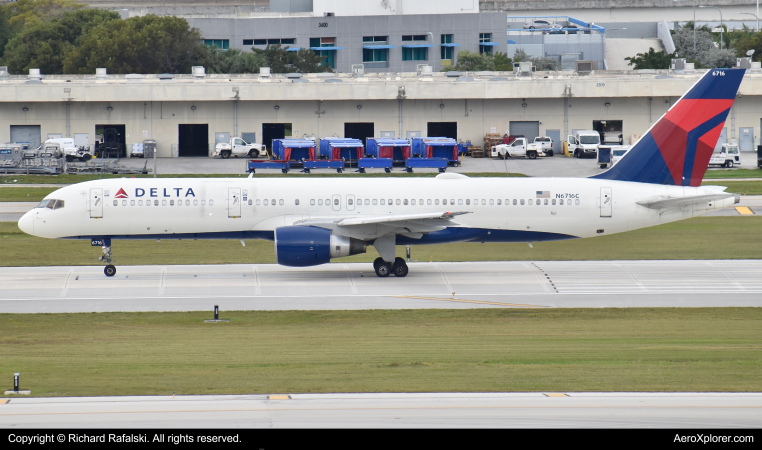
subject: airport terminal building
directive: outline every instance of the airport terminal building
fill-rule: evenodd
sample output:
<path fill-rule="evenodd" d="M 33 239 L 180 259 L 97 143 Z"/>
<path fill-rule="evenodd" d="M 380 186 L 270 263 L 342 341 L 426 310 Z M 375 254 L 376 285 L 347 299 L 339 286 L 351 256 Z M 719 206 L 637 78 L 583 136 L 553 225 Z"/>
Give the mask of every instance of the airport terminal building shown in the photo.
<path fill-rule="evenodd" d="M 287 137 L 390 137 L 445 136 L 479 145 L 487 133 L 534 136 L 548 135 L 558 142 L 576 130 L 593 129 L 627 145 L 647 130 L 704 72 L 700 70 L 613 70 L 612 52 L 615 47 L 642 50 L 643 43 L 662 43 L 667 49 L 671 42 L 665 21 L 630 25 L 627 30 L 617 30 L 569 16 L 559 16 L 554 20 L 588 30 L 591 34 L 544 33 L 523 29 L 523 19 L 501 12 L 464 11 L 474 2 L 461 0 L 436 1 L 438 14 L 425 14 L 414 6 L 431 8 L 432 1 L 404 2 L 405 15 L 388 9 L 395 2 L 373 2 L 378 11 L 357 10 L 350 2 L 298 1 L 285 2 L 294 10 L 311 3 L 312 12 L 267 12 L 282 18 L 188 18 L 215 45 L 231 48 L 264 45 L 275 39 L 285 46 L 300 47 L 333 54 L 332 60 L 338 74 L 208 75 L 200 68 L 188 75 L 61 75 L 0 73 L 0 142 L 29 142 L 34 146 L 50 137 L 73 137 L 79 145 L 93 145 L 108 127 L 117 131 L 127 149 L 145 139 L 156 139 L 159 157 L 208 156 L 216 143 L 235 135 L 270 146 L 271 139 Z M 452 62 L 459 50 L 512 53 L 517 47 L 537 56 L 557 55 L 566 65 L 559 71 L 448 73 L 438 71 Z M 755 68 L 748 70 L 721 137 L 749 152 L 758 146 L 762 119 L 762 70 Z M 327 3 L 344 4 L 344 10 L 322 11 Z M 597 62 L 581 71 L 574 61 Z M 612 40 L 613 33 L 629 33 Z M 270 10 L 279 2 L 270 1 Z"/>

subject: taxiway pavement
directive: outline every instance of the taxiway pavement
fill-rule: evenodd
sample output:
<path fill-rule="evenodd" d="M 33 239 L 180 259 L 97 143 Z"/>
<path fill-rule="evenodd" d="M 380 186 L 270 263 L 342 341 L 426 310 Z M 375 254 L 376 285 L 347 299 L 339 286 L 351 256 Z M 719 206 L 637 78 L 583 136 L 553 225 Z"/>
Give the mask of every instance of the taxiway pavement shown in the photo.
<path fill-rule="evenodd" d="M 550 392 L 546 393 L 400 393 L 378 394 L 309 394 L 194 396 L 101 397 L 79 398 L 14 398 L 6 403 L 0 398 L 0 427 L 7 428 L 167 428 L 200 429 L 196 434 L 215 434 L 212 428 L 290 428 L 294 427 L 389 428 L 733 428 L 759 428 L 762 424 L 762 393 L 600 393 Z"/>
<path fill-rule="evenodd" d="M 211 311 L 216 304 L 223 310 L 337 310 L 437 308 L 622 307 L 762 307 L 762 260 L 673 260 L 669 261 L 607 261 L 423 262 L 410 262 L 410 274 L 404 278 L 378 278 L 369 264 L 329 264 L 307 268 L 289 268 L 270 264 L 246 265 L 120 266 L 114 278 L 105 277 L 101 266 L 0 268 L 0 312 L 7 313 L 142 311 Z"/>

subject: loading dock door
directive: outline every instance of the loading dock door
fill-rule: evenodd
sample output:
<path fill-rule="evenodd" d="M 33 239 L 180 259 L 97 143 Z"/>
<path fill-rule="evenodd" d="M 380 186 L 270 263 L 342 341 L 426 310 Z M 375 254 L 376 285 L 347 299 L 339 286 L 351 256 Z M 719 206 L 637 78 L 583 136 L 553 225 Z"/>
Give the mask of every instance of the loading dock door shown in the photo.
<path fill-rule="evenodd" d="M 560 130 L 546 130 L 545 135 L 551 138 L 553 142 L 553 150 L 556 155 L 562 153 L 563 148 Z"/>
<path fill-rule="evenodd" d="M 208 131 L 208 124 L 181 124 L 177 126 L 179 131 L 178 148 L 178 156 L 182 157 L 203 156 L 209 156 Z"/>
<path fill-rule="evenodd" d="M 457 140 L 457 122 L 428 122 L 427 129 L 427 137 L 445 137 Z"/>
<path fill-rule="evenodd" d="M 262 142 L 266 147 L 267 151 L 271 153 L 272 147 L 272 139 L 283 139 L 287 136 L 292 136 L 292 123 L 262 123 Z"/>
<path fill-rule="evenodd" d="M 363 141 L 363 146 L 367 146 L 367 138 L 374 137 L 374 123 L 344 123 L 344 137 L 349 138 L 358 139 Z"/>
<path fill-rule="evenodd" d="M 739 151 L 754 151 L 754 139 L 753 128 L 749 127 L 750 128 L 739 128 Z"/>
<path fill-rule="evenodd" d="M 533 142 L 535 137 L 540 136 L 539 129 L 539 121 L 510 121 L 509 131 L 511 136 L 525 136 L 528 142 Z"/>
<path fill-rule="evenodd" d="M 593 130 L 597 131 L 600 135 L 602 143 L 623 145 L 623 120 L 593 120 Z"/>
<path fill-rule="evenodd" d="M 11 142 L 14 143 L 18 142 L 21 143 L 26 142 L 30 143 L 30 149 L 37 149 L 41 144 L 41 134 L 40 125 L 11 125 L 10 128 Z"/>

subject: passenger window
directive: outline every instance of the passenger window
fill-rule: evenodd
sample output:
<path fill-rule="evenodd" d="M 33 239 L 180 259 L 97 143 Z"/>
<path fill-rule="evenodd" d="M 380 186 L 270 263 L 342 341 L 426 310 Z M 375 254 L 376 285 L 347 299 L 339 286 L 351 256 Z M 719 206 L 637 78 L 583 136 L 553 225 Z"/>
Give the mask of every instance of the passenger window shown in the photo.
<path fill-rule="evenodd" d="M 458 199 L 458 205 L 462 205 L 463 203 L 463 199 Z"/>
<path fill-rule="evenodd" d="M 162 200 L 162 206 L 166 206 L 167 205 L 167 201 L 166 200 Z"/>
<path fill-rule="evenodd" d="M 256 200 L 256 204 L 258 207 L 261 203 L 261 200 L 259 199 Z M 202 200 L 202 205 L 204 204 Z"/>
<path fill-rule="evenodd" d="M 321 206 L 323 205 L 323 200 L 321 199 L 318 200 L 318 205 L 322 205 Z"/>
<path fill-rule="evenodd" d="M 396 205 L 400 205 L 401 201 L 400 203 L 400 199 L 396 199 Z"/>
<path fill-rule="evenodd" d="M 484 199 L 482 199 L 481 202 L 482 205 L 486 205 L 486 200 Z"/>
<path fill-rule="evenodd" d="M 193 205 L 196 206 L 198 206 L 198 200 L 194 199 L 193 201 Z"/>
<path fill-rule="evenodd" d="M 536 203 L 538 207 L 539 206 L 543 203 L 542 202 L 539 198 Z"/>
<path fill-rule="evenodd" d="M 380 205 L 385 205 L 385 199 L 381 199 L 380 201 Z"/>
<path fill-rule="evenodd" d="M 432 204 L 432 200 L 431 199 L 427 199 L 427 205 L 431 205 Z"/>
<path fill-rule="evenodd" d="M 393 199 L 388 199 L 388 202 L 387 202 L 389 206 L 393 205 Z"/>
<path fill-rule="evenodd" d="M 471 201 L 470 203 L 470 199 L 466 199 L 466 205 L 470 205 Z"/>
<path fill-rule="evenodd" d="M 575 199 L 575 205 L 579 205 L 580 204 L 580 200 L 579 199 Z"/>
<path fill-rule="evenodd" d="M 369 199 L 365 199 L 364 202 L 365 205 L 369 205 L 370 204 L 370 200 Z M 373 204 L 375 204 L 375 200 L 374 199 Z"/>
<path fill-rule="evenodd" d="M 126 200 L 122 200 L 122 206 L 127 206 L 127 202 Z"/>
<path fill-rule="evenodd" d="M 315 200 L 313 199 L 310 200 L 310 205 L 313 206 L 316 204 Z M 321 202 L 322 204 L 322 201 Z"/>
<path fill-rule="evenodd" d="M 404 205 L 408 205 L 408 199 L 404 199 Z"/>
<path fill-rule="evenodd" d="M 533 200 L 531 199 L 528 200 L 528 205 L 533 205 Z"/>
<path fill-rule="evenodd" d="M 272 199 L 271 201 L 271 205 L 274 206 L 276 205 L 276 199 Z"/>
<path fill-rule="evenodd" d="M 548 205 L 548 199 L 544 199 L 544 205 Z"/>
<path fill-rule="evenodd" d="M 497 205 L 501 205 L 502 204 L 500 199 L 497 200 Z"/>
<path fill-rule="evenodd" d="M 331 204 L 331 203 L 330 199 L 325 199 L 325 205 L 327 206 Z M 338 203 L 338 200 L 337 201 Z"/>
<path fill-rule="evenodd" d="M 372 203 L 373 205 L 377 205 L 377 199 L 373 199 Z"/>
<path fill-rule="evenodd" d="M 353 200 L 350 198 L 348 198 L 347 201 L 348 205 L 353 205 Z"/>
<path fill-rule="evenodd" d="M 416 205 L 416 200 L 414 199 L 411 200 L 411 205 Z"/>
<path fill-rule="evenodd" d="M 177 200 L 177 206 L 182 206 L 183 202 L 182 200 Z"/>
<path fill-rule="evenodd" d="M 114 206 L 118 206 L 118 200 L 113 200 L 113 204 Z"/>
<path fill-rule="evenodd" d="M 174 206 L 175 204 L 174 200 L 170 200 L 169 204 L 171 205 L 169 206 Z"/>
<path fill-rule="evenodd" d="M 251 206 L 253 205 L 253 201 L 252 199 L 248 199 L 248 205 Z M 188 201 L 186 199 L 186 205 L 188 205 Z"/>
<path fill-rule="evenodd" d="M 130 200 L 130 206 L 135 206 L 135 200 Z"/>
<path fill-rule="evenodd" d="M 493 205 L 494 204 L 494 200 L 492 199 L 490 199 L 489 202 L 490 205 Z"/>
<path fill-rule="evenodd" d="M 201 200 L 201 205 L 204 206 L 206 205 L 206 200 Z"/>
<path fill-rule="evenodd" d="M 517 199 L 513 199 L 513 205 L 517 205 Z M 523 206 L 523 199 L 521 203 Z"/>
<path fill-rule="evenodd" d="M 552 199 L 551 203 L 553 204 L 551 205 L 556 205 L 556 199 Z"/>
<path fill-rule="evenodd" d="M 442 205 L 447 205 L 447 199 L 442 199 Z"/>
<path fill-rule="evenodd" d="M 300 203 L 299 199 L 295 199 L 295 205 L 299 205 Z"/>
<path fill-rule="evenodd" d="M 268 199 L 265 199 L 264 202 L 264 206 L 270 205 L 269 204 L 269 203 Z"/>
<path fill-rule="evenodd" d="M 334 199 L 334 205 L 337 205 L 338 207 L 339 203 L 339 199 Z"/>
<path fill-rule="evenodd" d="M 138 202 L 138 206 L 143 206 L 143 200 L 139 200 Z"/>
<path fill-rule="evenodd" d="M 440 204 L 440 200 L 439 199 L 435 199 L 435 205 L 439 205 Z"/>
<path fill-rule="evenodd" d="M 520 202 L 521 205 L 524 205 L 525 204 L 525 200 L 523 199 L 521 199 Z M 514 201 L 515 203 L 515 200 Z"/>
<path fill-rule="evenodd" d="M 210 205 L 208 206 L 213 206 L 214 202 L 213 199 L 210 199 L 208 204 Z"/>
<path fill-rule="evenodd" d="M 478 199 L 475 199 L 474 198 L 473 203 L 475 206 L 479 204 Z"/>
<path fill-rule="evenodd" d="M 455 199 L 450 199 L 450 205 L 454 205 L 455 203 Z"/>

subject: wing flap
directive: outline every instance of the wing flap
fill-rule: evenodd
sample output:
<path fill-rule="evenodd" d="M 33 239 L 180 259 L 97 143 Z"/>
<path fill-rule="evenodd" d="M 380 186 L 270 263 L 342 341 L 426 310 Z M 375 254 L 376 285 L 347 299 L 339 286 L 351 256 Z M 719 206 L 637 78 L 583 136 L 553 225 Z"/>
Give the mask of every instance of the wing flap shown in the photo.
<path fill-rule="evenodd" d="M 340 227 L 372 224 L 397 224 L 407 222 L 426 220 L 449 220 L 458 215 L 467 214 L 470 212 L 460 211 L 462 212 L 438 212 L 432 213 L 410 214 L 395 215 L 373 216 L 342 219 L 335 223 Z"/>

